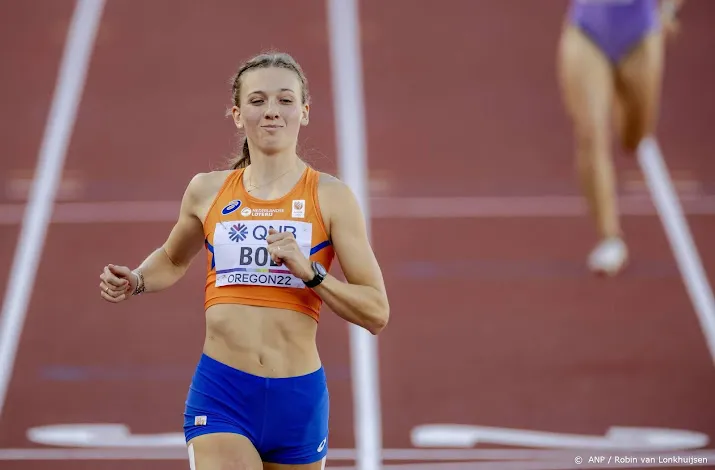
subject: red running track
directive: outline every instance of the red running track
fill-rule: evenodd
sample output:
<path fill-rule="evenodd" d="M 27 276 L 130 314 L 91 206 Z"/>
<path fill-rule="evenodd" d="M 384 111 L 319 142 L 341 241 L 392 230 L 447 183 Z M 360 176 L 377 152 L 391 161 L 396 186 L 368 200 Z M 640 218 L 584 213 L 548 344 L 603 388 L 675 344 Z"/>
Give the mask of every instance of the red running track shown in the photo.
<path fill-rule="evenodd" d="M 450 423 L 602 437 L 612 426 L 685 430 L 715 437 L 715 368 L 656 214 L 627 215 L 624 222 L 634 260 L 622 277 L 607 281 L 592 278 L 584 269 L 585 256 L 595 240 L 591 224 L 576 204 L 576 214 L 553 207 L 548 217 L 523 208 L 507 218 L 514 197 L 557 196 L 578 204 L 568 125 L 562 112 L 554 75 L 554 51 L 566 2 L 531 4 L 517 0 L 428 2 L 364 0 L 361 5 L 368 141 L 375 214 L 373 225 L 374 246 L 385 272 L 393 312 L 390 326 L 380 338 L 380 373 L 385 445 L 389 462 L 422 460 L 410 436 L 416 425 Z M 66 164 L 60 202 L 93 202 L 102 222 L 51 223 L 0 424 L 0 469 L 187 469 L 183 448 L 172 444 L 167 450 L 101 450 L 143 460 L 69 460 L 96 450 L 38 444 L 28 439 L 29 428 L 74 423 L 122 423 L 139 434 L 180 433 L 185 392 L 203 340 L 201 265 L 197 264 L 172 292 L 109 307 L 96 296 L 96 276 L 105 262 L 136 264 L 166 237 L 183 187 L 194 173 L 218 167 L 235 144 L 232 124 L 223 116 L 229 101 L 227 81 L 240 61 L 262 49 L 279 48 L 294 54 L 308 73 L 313 100 L 311 124 L 301 137 L 311 163 L 331 173 L 336 167 L 328 36 L 324 1 L 276 2 L 283 14 L 270 16 L 259 2 L 216 0 L 200 2 L 109 0 L 105 10 Z M 68 0 L 0 4 L 0 18 L 13 18 L 0 28 L 0 59 L 13 68 L 0 76 L 0 142 L 1 206 L 0 283 L 5 286 L 17 238 L 26 181 L 33 172 L 73 3 Z M 712 199 L 715 165 L 709 154 L 715 143 L 709 124 L 715 116 L 709 83 L 715 83 L 715 63 L 706 59 L 714 6 L 704 0 L 691 0 L 684 14 L 684 34 L 671 46 L 659 135 L 669 166 L 695 203 Z M 325 311 L 319 337 L 333 402 L 330 466 L 353 465 L 352 401 L 346 324 Z M 571 468 L 545 462 L 573 461 L 576 450 L 531 449 L 497 440 L 468 451 L 466 468 Z M 715 217 L 705 212 L 688 218 L 712 284 L 715 270 Z M 635 163 L 619 156 L 623 193 L 639 197 Z M 403 218 L 391 218 L 384 207 L 413 197 L 427 198 Z M 136 201 L 126 221 L 103 202 Z M 496 449 L 507 459 L 526 455 L 524 466 L 484 461 Z M 491 214 L 480 214 L 478 208 L 494 196 L 499 204 Z M 464 196 L 469 214 L 453 217 Z M 50 449 L 51 460 L 32 460 Z M 170 201 L 151 211 L 150 201 Z M 434 461 L 423 468 L 444 468 Z"/>

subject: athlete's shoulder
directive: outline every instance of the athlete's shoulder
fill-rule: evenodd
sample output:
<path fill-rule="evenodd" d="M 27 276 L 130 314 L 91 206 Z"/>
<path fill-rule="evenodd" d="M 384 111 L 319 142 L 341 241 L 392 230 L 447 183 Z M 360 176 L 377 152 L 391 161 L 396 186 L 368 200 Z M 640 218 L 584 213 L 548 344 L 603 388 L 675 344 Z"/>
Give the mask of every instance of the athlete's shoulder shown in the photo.
<path fill-rule="evenodd" d="M 226 180 L 233 170 L 220 170 L 214 171 L 198 173 L 193 176 L 188 183 L 185 190 L 182 201 L 182 207 L 187 213 L 191 213 L 201 220 L 204 220 L 211 205 Z"/>
<path fill-rule="evenodd" d="M 344 182 L 337 177 L 328 173 L 320 172 L 320 176 L 318 184 L 318 194 L 321 206 L 328 214 L 338 213 L 344 210 L 352 213 L 351 209 L 358 208 L 357 198 L 351 188 Z"/>
<path fill-rule="evenodd" d="M 333 200 L 337 197 L 337 203 L 352 196 L 352 192 L 348 185 L 335 176 L 325 172 L 318 172 L 319 176 L 317 188 L 319 196 L 321 199 Z"/>
<path fill-rule="evenodd" d="M 318 171 L 319 178 L 318 181 L 318 190 L 337 191 L 342 191 L 350 188 L 337 177 L 326 172 Z"/>
<path fill-rule="evenodd" d="M 224 183 L 228 177 L 234 170 L 216 170 L 218 171 L 203 172 L 195 174 L 190 180 L 187 186 L 186 191 L 187 195 L 193 198 L 199 199 L 215 195 Z"/>

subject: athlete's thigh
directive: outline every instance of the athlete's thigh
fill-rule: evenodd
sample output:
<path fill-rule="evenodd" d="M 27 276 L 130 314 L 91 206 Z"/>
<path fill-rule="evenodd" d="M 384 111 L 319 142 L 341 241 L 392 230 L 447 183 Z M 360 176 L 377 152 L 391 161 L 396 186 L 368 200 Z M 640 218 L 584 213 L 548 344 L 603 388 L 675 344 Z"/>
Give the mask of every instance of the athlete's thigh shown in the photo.
<path fill-rule="evenodd" d="M 590 39 L 574 25 L 565 25 L 558 47 L 557 62 L 557 74 L 565 106 L 572 120 L 577 132 L 587 133 L 600 132 L 607 133 L 611 115 L 611 105 L 613 98 L 613 70 L 606 57 Z"/>
<path fill-rule="evenodd" d="M 644 39 L 616 68 L 616 95 L 621 113 L 619 121 L 619 130 L 622 139 L 627 146 L 637 145 L 641 138 L 653 131 L 656 124 L 658 115 L 664 64 L 664 46 L 662 34 L 657 30 L 647 35 Z"/>
<path fill-rule="evenodd" d="M 191 470 L 259 470 L 263 469 L 261 458 L 249 439 L 242 435 L 230 433 L 215 433 L 201 435 L 189 440 L 188 449 L 191 465 Z"/>
<path fill-rule="evenodd" d="M 325 468 L 326 457 L 320 461 L 312 463 L 306 464 L 300 464 L 296 465 L 288 464 L 264 463 L 263 469 L 265 470 L 322 470 Z"/>

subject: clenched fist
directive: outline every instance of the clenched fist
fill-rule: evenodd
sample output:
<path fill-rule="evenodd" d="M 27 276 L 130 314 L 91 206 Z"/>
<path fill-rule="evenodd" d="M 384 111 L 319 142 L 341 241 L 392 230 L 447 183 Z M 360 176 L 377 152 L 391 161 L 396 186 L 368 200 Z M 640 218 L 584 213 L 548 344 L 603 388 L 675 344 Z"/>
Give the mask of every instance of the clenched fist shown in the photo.
<path fill-rule="evenodd" d="M 105 266 L 100 278 L 101 281 L 99 286 L 101 290 L 101 294 L 102 298 L 110 302 L 117 303 L 129 298 L 136 287 L 138 280 L 136 275 L 127 267 L 110 264 Z"/>
<path fill-rule="evenodd" d="M 269 253 L 273 262 L 279 265 L 285 265 L 292 274 L 303 281 L 308 281 L 314 277 L 314 273 L 310 262 L 301 251 L 294 236 L 291 232 L 279 232 L 270 227 L 268 237 L 266 237 L 268 253 Z"/>

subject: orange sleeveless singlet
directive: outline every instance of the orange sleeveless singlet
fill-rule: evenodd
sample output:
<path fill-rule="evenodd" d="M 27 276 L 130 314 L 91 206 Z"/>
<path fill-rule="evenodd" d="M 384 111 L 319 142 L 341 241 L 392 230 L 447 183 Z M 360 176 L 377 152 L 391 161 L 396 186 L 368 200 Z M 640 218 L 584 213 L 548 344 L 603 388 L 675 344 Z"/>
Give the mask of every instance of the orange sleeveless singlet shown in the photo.
<path fill-rule="evenodd" d="M 328 271 L 334 258 L 334 251 L 325 228 L 319 206 L 317 190 L 320 173 L 312 168 L 307 168 L 298 182 L 291 191 L 281 198 L 273 200 L 256 199 L 246 192 L 243 183 L 244 169 L 235 170 L 229 175 L 216 196 L 203 223 L 207 259 L 206 264 L 205 309 L 216 304 L 240 304 L 288 309 L 303 313 L 318 321 L 322 300 L 313 290 L 307 287 L 284 266 L 279 266 L 272 262 L 267 250 L 266 237 L 271 226 L 280 232 L 291 231 L 303 253 L 310 261 L 319 261 Z"/>

